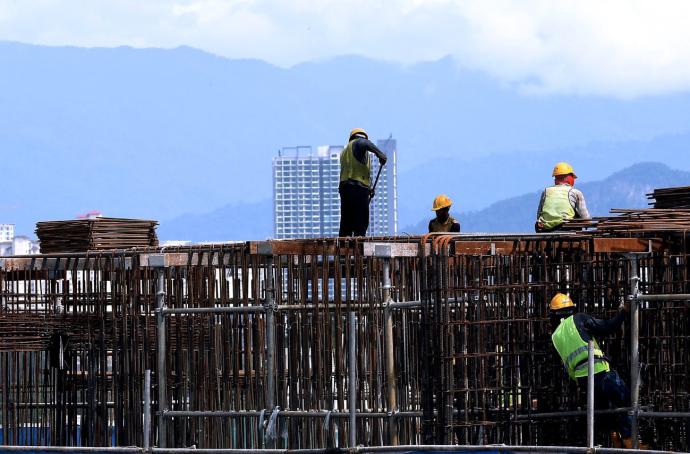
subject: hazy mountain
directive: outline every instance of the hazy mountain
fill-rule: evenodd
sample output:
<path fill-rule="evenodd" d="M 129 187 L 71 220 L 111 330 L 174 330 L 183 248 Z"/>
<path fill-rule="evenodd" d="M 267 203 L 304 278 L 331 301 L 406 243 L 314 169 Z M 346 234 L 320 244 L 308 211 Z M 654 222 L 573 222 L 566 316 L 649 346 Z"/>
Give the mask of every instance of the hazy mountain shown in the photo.
<path fill-rule="evenodd" d="M 0 147 L 3 159 L 3 201 L 0 205 L 0 221 L 17 223 L 17 231 L 29 233 L 38 219 L 72 218 L 78 213 L 97 209 L 110 216 L 142 217 L 168 220 L 189 214 L 209 213 L 221 206 L 254 203 L 271 197 L 271 159 L 281 146 L 343 143 L 350 127 L 365 126 L 375 138 L 393 134 L 399 145 L 401 225 L 417 222 L 419 208 L 428 206 L 435 193 L 446 192 L 458 200 L 458 207 L 471 211 L 546 183 L 553 162 L 570 159 L 587 182 L 643 159 L 654 159 L 688 171 L 690 93 L 625 100 L 578 96 L 527 96 L 481 73 L 461 68 L 451 58 L 408 66 L 353 57 L 306 63 L 287 69 L 252 60 L 230 60 L 189 48 L 161 49 L 46 47 L 0 42 Z"/>
<path fill-rule="evenodd" d="M 610 208 L 648 208 L 647 194 L 655 188 L 690 185 L 690 172 L 674 170 L 663 164 L 646 162 L 634 165 L 613 174 L 603 180 L 581 184 L 577 183 L 576 187 L 584 193 L 589 211 L 594 216 L 608 215 Z M 453 213 L 461 221 L 462 232 L 522 232 L 533 231 L 541 190 L 497 202 L 480 211 Z M 430 211 L 428 218 L 419 221 L 416 225 L 402 229 L 408 233 L 422 233 L 427 231 L 428 222 L 434 215 Z"/>
<path fill-rule="evenodd" d="M 217 242 L 239 240 L 265 240 L 273 235 L 273 206 L 270 198 L 254 203 L 229 204 L 207 213 L 198 215 L 186 214 L 168 221 L 161 222 L 158 229 L 158 237 L 163 240 L 178 240 L 198 242 L 209 241 Z"/>

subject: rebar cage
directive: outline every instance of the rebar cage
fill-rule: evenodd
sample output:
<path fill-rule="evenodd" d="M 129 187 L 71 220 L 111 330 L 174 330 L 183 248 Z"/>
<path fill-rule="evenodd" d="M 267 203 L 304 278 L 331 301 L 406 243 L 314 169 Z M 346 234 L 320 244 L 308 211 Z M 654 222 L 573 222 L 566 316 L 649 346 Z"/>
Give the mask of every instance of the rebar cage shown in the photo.
<path fill-rule="evenodd" d="M 152 369 L 153 416 L 149 433 L 153 444 L 164 447 L 240 448 L 306 448 L 438 443 L 544 445 L 585 445 L 585 391 L 567 378 L 549 338 L 548 301 L 555 292 L 569 292 L 579 309 L 603 318 L 613 316 L 622 302 L 635 300 L 638 294 L 688 294 L 688 255 L 684 236 L 603 238 L 577 234 L 549 235 L 437 235 L 414 238 L 331 239 L 252 242 L 193 247 L 5 258 L 0 271 L 0 442 L 5 445 L 144 446 L 144 372 Z M 690 408 L 690 309 L 686 301 L 639 302 L 639 407 L 633 408 L 643 438 L 659 449 L 689 450 Z M 617 335 L 601 340 L 615 370 L 631 385 L 630 322 Z M 606 444 L 610 415 L 598 415 L 597 443 Z"/>

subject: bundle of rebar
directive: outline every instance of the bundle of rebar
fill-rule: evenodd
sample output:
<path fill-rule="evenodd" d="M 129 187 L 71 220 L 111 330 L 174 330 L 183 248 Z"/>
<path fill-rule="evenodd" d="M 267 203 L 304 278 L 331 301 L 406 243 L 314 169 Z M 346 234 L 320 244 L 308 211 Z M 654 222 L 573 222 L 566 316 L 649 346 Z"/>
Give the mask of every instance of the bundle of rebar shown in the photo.
<path fill-rule="evenodd" d="M 690 230 L 690 208 L 676 208 L 670 209 L 651 208 L 647 209 L 610 209 L 612 216 L 595 217 L 590 220 L 570 220 L 564 226 L 564 230 L 576 231 L 585 229 L 591 233 L 600 233 L 604 234 L 621 233 L 683 232 Z"/>
<path fill-rule="evenodd" d="M 650 205 L 652 205 L 656 208 L 665 209 L 672 209 L 679 208 L 690 209 L 690 186 L 685 186 L 683 187 L 659 188 L 654 190 L 651 194 L 647 194 L 647 198 L 650 199 Z"/>
<path fill-rule="evenodd" d="M 99 218 L 58 221 L 46 221 L 37 223 L 36 234 L 40 242 L 41 253 L 82 252 L 93 250 L 106 250 L 151 247 L 159 245 L 156 233 L 157 222 L 149 220 L 117 218 L 99 217 Z"/>

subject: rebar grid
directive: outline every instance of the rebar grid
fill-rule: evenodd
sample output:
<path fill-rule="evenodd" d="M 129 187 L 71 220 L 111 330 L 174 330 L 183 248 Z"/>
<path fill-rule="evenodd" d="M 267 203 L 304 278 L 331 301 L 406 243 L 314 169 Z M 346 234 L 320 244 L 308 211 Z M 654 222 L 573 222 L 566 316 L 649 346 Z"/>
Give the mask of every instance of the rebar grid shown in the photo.
<path fill-rule="evenodd" d="M 161 416 L 167 429 L 161 441 L 158 418 L 152 418 L 151 443 L 156 446 L 218 448 L 289 448 L 346 447 L 354 437 L 360 446 L 431 443 L 557 445 L 586 443 L 584 416 L 528 419 L 531 414 L 585 409 L 584 390 L 569 381 L 551 344 L 547 314 L 549 298 L 557 291 L 570 293 L 580 309 L 605 318 L 613 315 L 620 302 L 630 298 L 629 263 L 620 246 L 601 252 L 590 237 L 580 235 L 458 236 L 417 238 L 333 239 L 228 244 L 202 247 L 146 250 L 6 260 L 0 274 L 0 422 L 4 445 L 143 446 L 143 371 L 153 369 L 152 408 L 160 410 L 156 357 L 158 350 L 156 319 L 157 272 L 163 273 L 165 318 L 165 412 Z M 689 412 L 690 314 L 686 302 L 640 302 L 641 405 L 660 411 Z M 639 256 L 642 293 L 689 293 L 686 245 L 673 236 L 655 253 Z M 642 419 L 643 433 L 658 448 L 688 450 L 688 418 Z M 601 343 L 612 363 L 629 384 L 629 335 L 627 323 L 623 331 Z M 355 383 L 349 379 L 350 312 L 355 314 Z M 392 352 L 387 347 L 386 313 L 392 322 Z M 356 427 L 350 427 L 351 392 L 355 397 Z M 598 442 L 603 442 L 604 416 L 597 418 Z M 385 305 L 387 297 L 404 305 Z M 387 354 L 392 355 L 393 368 L 387 366 Z M 186 313 L 187 308 L 212 311 Z"/>

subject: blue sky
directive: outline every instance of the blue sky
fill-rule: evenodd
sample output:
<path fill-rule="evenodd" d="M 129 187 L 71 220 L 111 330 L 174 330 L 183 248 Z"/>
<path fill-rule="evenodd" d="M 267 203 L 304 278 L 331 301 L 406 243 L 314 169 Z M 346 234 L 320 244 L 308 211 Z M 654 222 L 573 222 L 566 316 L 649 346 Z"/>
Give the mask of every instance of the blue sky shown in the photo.
<path fill-rule="evenodd" d="M 231 58 L 259 58 L 281 66 L 346 54 L 357 54 L 379 59 L 408 63 L 432 60 L 451 55 L 460 66 L 483 70 L 503 82 L 526 92 L 542 95 L 552 93 L 629 98 L 686 91 L 690 86 L 690 2 L 679 0 L 660 1 L 615 0 L 578 1 L 500 0 L 176 0 L 0 0 L 0 39 L 46 45 L 164 47 L 188 45 Z"/>

